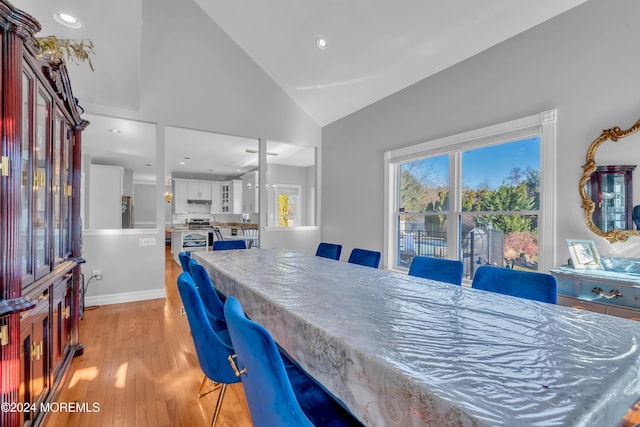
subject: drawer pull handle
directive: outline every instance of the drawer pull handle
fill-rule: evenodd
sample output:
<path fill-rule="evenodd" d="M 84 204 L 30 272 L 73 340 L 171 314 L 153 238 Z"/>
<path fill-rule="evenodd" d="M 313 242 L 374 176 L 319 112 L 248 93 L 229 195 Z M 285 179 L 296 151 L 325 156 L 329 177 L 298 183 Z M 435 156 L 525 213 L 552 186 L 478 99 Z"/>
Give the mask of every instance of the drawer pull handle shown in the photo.
<path fill-rule="evenodd" d="M 604 289 L 597 287 L 592 288 L 592 293 L 596 294 L 596 295 L 605 299 L 620 298 L 623 296 L 621 292 L 617 290 L 613 289 L 608 293 L 610 294 L 605 294 Z"/>

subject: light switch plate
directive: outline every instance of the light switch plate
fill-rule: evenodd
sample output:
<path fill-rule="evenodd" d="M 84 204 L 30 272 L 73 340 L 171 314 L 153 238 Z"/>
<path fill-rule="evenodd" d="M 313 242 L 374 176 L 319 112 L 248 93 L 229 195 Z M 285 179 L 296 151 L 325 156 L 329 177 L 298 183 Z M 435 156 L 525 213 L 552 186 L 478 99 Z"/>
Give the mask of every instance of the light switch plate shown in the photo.
<path fill-rule="evenodd" d="M 155 238 L 139 238 L 139 246 L 154 246 L 155 244 Z"/>

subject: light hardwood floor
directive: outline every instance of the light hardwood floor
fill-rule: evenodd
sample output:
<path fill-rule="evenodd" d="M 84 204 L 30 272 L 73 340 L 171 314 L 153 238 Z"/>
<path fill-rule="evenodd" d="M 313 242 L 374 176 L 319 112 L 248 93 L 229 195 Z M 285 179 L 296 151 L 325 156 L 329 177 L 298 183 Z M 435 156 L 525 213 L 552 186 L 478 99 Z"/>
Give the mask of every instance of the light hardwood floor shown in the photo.
<path fill-rule="evenodd" d="M 84 354 L 74 359 L 56 401 L 86 403 L 90 407 L 95 403 L 99 404 L 99 412 L 66 412 L 50 413 L 44 424 L 46 427 L 127 426 L 177 426 L 194 427 L 210 425 L 218 391 L 213 392 L 199 399 L 195 397 L 203 377 L 196 355 L 186 316 L 180 315 L 181 301 L 175 282 L 181 270 L 167 251 L 165 265 L 167 298 L 147 301 L 103 306 L 86 311 L 80 323 L 80 339 L 84 347 Z M 242 384 L 238 383 L 228 386 L 216 426 L 252 426 Z"/>

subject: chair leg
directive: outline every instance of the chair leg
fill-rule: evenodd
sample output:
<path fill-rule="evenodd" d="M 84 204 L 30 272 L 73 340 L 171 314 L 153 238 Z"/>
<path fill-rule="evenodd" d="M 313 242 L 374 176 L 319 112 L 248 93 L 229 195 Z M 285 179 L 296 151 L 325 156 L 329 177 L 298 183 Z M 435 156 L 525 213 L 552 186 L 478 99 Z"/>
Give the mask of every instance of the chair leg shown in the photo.
<path fill-rule="evenodd" d="M 208 379 L 206 375 L 205 375 L 202 382 L 196 398 L 200 398 L 206 395 L 215 390 L 216 390 L 216 386 L 219 384 L 214 381 L 211 381 L 213 386 L 212 389 L 204 393 L 203 394 L 203 390 Z"/>
<path fill-rule="evenodd" d="M 215 427 L 215 425 L 223 399 L 227 385 L 226 383 L 223 383 L 220 392 L 216 405 L 211 425 L 211 427 Z"/>

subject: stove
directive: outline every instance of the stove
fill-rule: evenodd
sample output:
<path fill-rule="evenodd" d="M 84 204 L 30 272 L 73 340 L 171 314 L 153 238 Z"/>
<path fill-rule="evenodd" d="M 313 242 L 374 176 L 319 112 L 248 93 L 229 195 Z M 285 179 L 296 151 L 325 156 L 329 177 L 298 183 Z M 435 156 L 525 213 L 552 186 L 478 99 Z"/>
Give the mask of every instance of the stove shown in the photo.
<path fill-rule="evenodd" d="M 207 218 L 190 218 L 192 219 L 188 219 L 186 223 L 189 229 L 194 230 L 205 230 L 209 228 L 209 219 Z"/>

